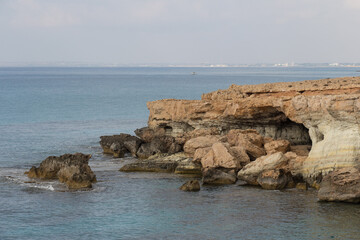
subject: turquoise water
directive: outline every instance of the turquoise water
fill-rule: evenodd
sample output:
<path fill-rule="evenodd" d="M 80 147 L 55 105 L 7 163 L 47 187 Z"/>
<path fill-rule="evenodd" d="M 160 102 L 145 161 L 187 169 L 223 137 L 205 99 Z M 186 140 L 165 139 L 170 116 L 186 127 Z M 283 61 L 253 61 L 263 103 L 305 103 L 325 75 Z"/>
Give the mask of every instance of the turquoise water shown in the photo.
<path fill-rule="evenodd" d="M 185 193 L 177 190 L 186 178 L 169 174 L 135 173 L 122 173 L 117 170 L 125 163 L 134 159 L 115 159 L 102 155 L 98 142 L 99 136 L 123 132 L 132 133 L 135 129 L 146 125 L 148 114 L 145 101 L 169 98 L 199 99 L 202 93 L 225 88 L 232 84 L 254 84 L 267 82 L 290 81 L 359 75 L 355 68 L 0 68 L 0 239 L 359 239 L 360 210 L 359 205 L 345 204 L 317 203 L 315 191 L 301 192 L 296 190 L 270 191 L 240 186 L 208 187 L 197 193 Z M 49 155 L 59 155 L 69 152 L 91 153 L 93 157 L 90 163 L 97 176 L 98 182 L 90 192 L 69 192 L 59 183 L 50 181 L 25 183 L 28 179 L 22 173 L 33 165 L 37 165 Z M 190 74 L 197 71 L 197 75 Z"/>

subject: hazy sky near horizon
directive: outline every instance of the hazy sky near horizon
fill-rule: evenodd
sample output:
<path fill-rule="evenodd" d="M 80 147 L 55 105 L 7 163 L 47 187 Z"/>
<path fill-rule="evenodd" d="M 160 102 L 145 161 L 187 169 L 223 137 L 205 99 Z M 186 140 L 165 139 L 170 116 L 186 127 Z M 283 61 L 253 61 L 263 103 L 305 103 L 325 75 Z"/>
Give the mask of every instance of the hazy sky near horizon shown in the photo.
<path fill-rule="evenodd" d="M 0 62 L 75 62 L 131 64 L 159 63 L 170 64 L 223 63 L 232 64 L 259 63 L 310 62 L 360 62 L 360 0 L 85 0 L 0 0 Z"/>

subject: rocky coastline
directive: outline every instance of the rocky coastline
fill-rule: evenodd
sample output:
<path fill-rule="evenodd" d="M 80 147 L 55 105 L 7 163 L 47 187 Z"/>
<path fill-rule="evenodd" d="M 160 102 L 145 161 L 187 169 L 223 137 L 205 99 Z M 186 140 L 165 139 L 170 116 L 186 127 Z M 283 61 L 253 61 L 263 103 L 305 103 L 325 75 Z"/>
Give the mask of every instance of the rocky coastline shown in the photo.
<path fill-rule="evenodd" d="M 136 136 L 125 134 L 101 137 L 100 143 L 104 153 L 119 157 L 131 155 L 139 159 L 135 162 L 126 165 L 119 170 L 129 172 L 136 171 L 169 172 L 177 174 L 187 174 L 202 178 L 202 184 L 219 185 L 239 182 L 270 190 L 290 188 L 306 189 L 312 187 L 319 190 L 319 201 L 330 201 L 360 202 L 360 182 L 359 178 L 360 154 L 360 77 L 347 77 L 343 78 L 239 86 L 234 84 L 227 89 L 203 94 L 201 100 L 186 100 L 166 99 L 146 103 L 150 111 L 148 126 L 135 131 Z M 194 189 L 198 190 L 197 184 Z"/>

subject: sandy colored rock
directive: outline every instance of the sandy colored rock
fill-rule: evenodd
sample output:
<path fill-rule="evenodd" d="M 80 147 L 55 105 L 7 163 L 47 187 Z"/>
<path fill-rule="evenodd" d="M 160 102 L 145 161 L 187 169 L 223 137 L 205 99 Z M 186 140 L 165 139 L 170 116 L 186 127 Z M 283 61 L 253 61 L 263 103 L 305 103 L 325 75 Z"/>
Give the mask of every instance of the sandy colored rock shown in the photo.
<path fill-rule="evenodd" d="M 211 166 L 207 166 L 201 165 L 204 167 L 214 167 L 231 168 L 229 169 L 236 168 L 240 168 L 240 164 L 235 159 L 229 152 L 225 145 L 222 143 L 214 143 L 212 147 L 213 154 L 214 158 L 213 157 L 214 164 Z"/>
<path fill-rule="evenodd" d="M 286 154 L 284 155 L 290 159 L 288 163 L 288 168 L 292 175 L 295 176 L 302 176 L 303 165 L 305 161 L 308 158 L 305 156 L 300 156 L 290 157 L 290 155 Z"/>
<path fill-rule="evenodd" d="M 311 145 L 297 145 L 293 146 L 290 146 L 290 151 L 295 153 L 299 156 L 306 156 L 306 157 L 308 156 L 311 149 Z"/>
<path fill-rule="evenodd" d="M 190 181 L 189 181 L 184 184 L 180 187 L 180 190 L 185 191 L 189 191 L 193 192 L 200 191 L 200 184 L 198 180 L 192 180 Z"/>
<path fill-rule="evenodd" d="M 243 167 L 238 173 L 237 177 L 239 178 L 237 179 L 243 180 L 253 185 L 258 185 L 257 179 L 260 174 L 264 171 L 269 170 L 273 170 L 287 164 L 289 160 L 289 159 L 285 157 L 283 153 L 279 152 L 274 154 L 261 157 Z"/>
<path fill-rule="evenodd" d="M 193 161 L 196 162 L 201 162 L 201 160 L 211 149 L 211 147 L 207 147 L 205 148 L 200 148 L 196 149 L 195 154 L 194 152 Z"/>
<path fill-rule="evenodd" d="M 246 151 L 243 147 L 239 146 L 234 146 L 229 148 L 229 153 L 234 157 L 235 161 L 239 163 L 241 165 L 239 166 L 244 166 L 249 163 L 250 163 L 250 158 L 246 152 Z"/>
<path fill-rule="evenodd" d="M 228 132 L 227 136 L 229 144 L 234 145 L 239 145 L 243 143 L 245 141 L 247 141 L 261 148 L 262 146 L 263 148 L 264 140 L 264 139 L 256 130 L 252 129 L 243 130 L 239 129 L 233 129 Z"/>
<path fill-rule="evenodd" d="M 234 129 L 229 131 L 227 135 L 227 139 L 228 143 L 232 146 L 239 146 L 243 148 L 250 157 L 250 158 L 254 160 L 259 157 L 266 155 L 266 151 L 263 147 L 263 137 L 259 134 L 258 134 L 256 130 L 248 129 L 250 130 L 244 130 Z"/>
<path fill-rule="evenodd" d="M 190 139 L 190 140 L 185 143 L 184 147 L 184 151 L 187 155 L 192 157 L 197 149 L 201 148 L 212 147 L 213 144 L 219 141 L 219 136 L 209 135 L 207 136 L 202 136 Z"/>
<path fill-rule="evenodd" d="M 324 177 L 320 185 L 320 189 L 318 193 L 318 197 L 320 201 L 336 201 L 356 203 L 360 203 L 360 172 L 358 168 L 352 167 L 344 168 L 336 170 L 330 173 Z"/>
<path fill-rule="evenodd" d="M 275 140 L 264 144 L 264 147 L 266 151 L 266 153 L 271 155 L 272 154 L 278 152 L 286 153 L 287 152 L 290 150 L 290 142 L 286 140 L 280 139 L 279 140 Z"/>
<path fill-rule="evenodd" d="M 51 156 L 42 161 L 38 168 L 34 166 L 26 173 L 30 178 L 51 179 L 57 179 L 61 182 L 65 183 L 70 189 L 90 188 L 92 187 L 92 183 L 96 182 L 96 177 L 89 166 L 88 162 L 92 155 L 88 155 L 80 153 L 74 154 L 65 154 L 58 157 L 54 156 Z"/>

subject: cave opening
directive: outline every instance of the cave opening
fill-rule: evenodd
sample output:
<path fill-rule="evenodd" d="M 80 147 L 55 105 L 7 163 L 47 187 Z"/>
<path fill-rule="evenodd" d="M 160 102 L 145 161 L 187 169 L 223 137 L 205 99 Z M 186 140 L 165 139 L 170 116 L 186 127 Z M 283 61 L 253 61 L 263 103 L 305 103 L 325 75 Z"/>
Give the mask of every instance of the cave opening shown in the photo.
<path fill-rule="evenodd" d="M 291 120 L 282 112 L 272 108 L 272 112 L 268 110 L 263 112 L 265 114 L 254 117 L 254 116 L 250 119 L 233 119 L 227 122 L 228 126 L 230 126 L 230 129 L 224 130 L 227 131 L 231 129 L 254 129 L 258 131 L 262 136 L 266 137 L 270 137 L 274 139 L 284 139 L 289 141 L 293 145 L 312 145 L 312 143 L 309 132 L 309 129 L 304 126 L 303 124 L 295 122 Z"/>

